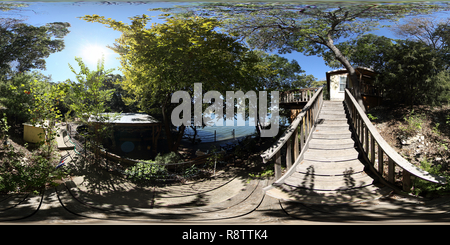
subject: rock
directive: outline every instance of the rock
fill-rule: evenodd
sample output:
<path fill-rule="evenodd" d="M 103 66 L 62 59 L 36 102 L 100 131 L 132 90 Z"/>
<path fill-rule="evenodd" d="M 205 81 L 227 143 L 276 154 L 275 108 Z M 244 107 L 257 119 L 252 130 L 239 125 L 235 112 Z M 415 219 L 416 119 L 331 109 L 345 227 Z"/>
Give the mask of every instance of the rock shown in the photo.
<path fill-rule="evenodd" d="M 443 159 L 440 157 L 436 157 L 435 160 L 437 161 L 441 161 Z"/>

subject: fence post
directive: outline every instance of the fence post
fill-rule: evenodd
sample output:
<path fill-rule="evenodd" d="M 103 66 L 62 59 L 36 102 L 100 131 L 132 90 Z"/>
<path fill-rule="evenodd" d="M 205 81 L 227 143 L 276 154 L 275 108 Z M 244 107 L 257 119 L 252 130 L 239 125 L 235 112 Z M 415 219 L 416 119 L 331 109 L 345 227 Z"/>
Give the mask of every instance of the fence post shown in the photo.
<path fill-rule="evenodd" d="M 388 158 L 388 180 L 390 183 L 394 183 L 395 181 L 395 165 L 393 161 L 389 156 Z"/>
<path fill-rule="evenodd" d="M 371 158 L 370 160 L 373 167 L 375 163 L 375 140 L 372 134 L 371 137 Z"/>
<path fill-rule="evenodd" d="M 403 191 L 408 192 L 409 192 L 412 186 L 411 181 L 411 177 L 410 179 L 411 174 L 408 171 L 404 170 L 402 171 L 403 177 L 403 182 L 402 180 L 403 186 Z"/>
<path fill-rule="evenodd" d="M 275 174 L 275 179 L 277 180 L 281 178 L 281 156 L 280 151 L 278 151 L 275 156 L 275 162 L 274 166 Z"/>
<path fill-rule="evenodd" d="M 287 170 L 291 168 L 292 164 L 292 154 L 291 156 L 292 150 L 292 142 L 291 138 L 296 136 L 296 134 L 294 134 L 287 140 L 286 145 L 287 143 L 286 156 L 286 168 Z"/>
<path fill-rule="evenodd" d="M 382 177 L 384 172 L 383 166 L 384 168 L 383 159 L 383 151 L 380 145 L 378 143 L 378 171 L 381 175 Z"/>

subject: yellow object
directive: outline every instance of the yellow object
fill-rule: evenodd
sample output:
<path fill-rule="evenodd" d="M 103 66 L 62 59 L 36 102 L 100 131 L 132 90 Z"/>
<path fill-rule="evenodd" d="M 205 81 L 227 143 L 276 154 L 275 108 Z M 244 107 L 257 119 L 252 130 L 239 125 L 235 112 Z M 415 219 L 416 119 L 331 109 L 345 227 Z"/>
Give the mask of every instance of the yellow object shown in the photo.
<path fill-rule="evenodd" d="M 38 143 L 44 140 L 45 135 L 44 133 L 44 129 L 42 125 L 38 125 L 34 126 L 30 124 L 24 123 L 24 132 L 23 137 L 24 141 L 31 143 Z"/>

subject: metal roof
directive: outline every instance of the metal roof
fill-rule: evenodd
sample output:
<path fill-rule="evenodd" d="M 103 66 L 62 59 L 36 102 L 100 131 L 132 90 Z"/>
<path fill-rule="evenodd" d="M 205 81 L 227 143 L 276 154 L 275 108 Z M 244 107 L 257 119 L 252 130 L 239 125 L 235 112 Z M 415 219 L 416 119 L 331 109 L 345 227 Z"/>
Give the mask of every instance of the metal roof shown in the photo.
<path fill-rule="evenodd" d="M 116 117 L 106 121 L 107 123 L 120 124 L 137 124 L 135 125 L 144 124 L 156 124 L 161 123 L 153 117 L 147 114 L 143 113 L 101 113 L 100 116 L 106 116 L 104 117 L 113 116 L 116 114 L 119 115 Z M 91 122 L 97 122 L 102 120 L 97 120 L 92 116 L 91 116 L 88 121 Z"/>

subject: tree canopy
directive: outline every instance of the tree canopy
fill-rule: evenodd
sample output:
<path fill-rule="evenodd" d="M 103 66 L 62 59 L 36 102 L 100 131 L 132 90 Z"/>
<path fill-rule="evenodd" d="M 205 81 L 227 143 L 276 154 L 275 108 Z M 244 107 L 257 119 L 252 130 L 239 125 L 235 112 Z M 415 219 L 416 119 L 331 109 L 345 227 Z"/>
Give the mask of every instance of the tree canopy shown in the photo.
<path fill-rule="evenodd" d="M 122 87 L 126 90 L 132 92 L 138 102 L 141 109 L 146 112 L 161 115 L 164 125 L 170 151 L 176 151 L 184 131 L 184 125 L 180 127 L 180 132 L 176 137 L 172 138 L 170 119 L 170 113 L 175 106 L 171 101 L 171 95 L 177 91 L 187 91 L 193 97 L 194 83 L 202 83 L 203 91 L 218 91 L 224 94 L 228 90 L 240 90 L 245 91 L 257 88 L 254 66 L 259 59 L 256 54 L 252 52 L 238 41 L 236 37 L 222 33 L 217 30 L 221 23 L 217 20 L 199 17 L 185 18 L 169 18 L 165 23 L 146 26 L 151 19 L 145 15 L 133 17 L 131 25 L 96 15 L 82 17 L 85 21 L 102 23 L 113 29 L 120 31 L 122 35 L 111 48 L 121 55 L 121 69 L 125 78 L 122 82 Z"/>
<path fill-rule="evenodd" d="M 209 3 L 184 7 L 180 12 L 176 9 L 152 9 L 178 12 L 178 14 L 190 16 L 194 15 L 214 17 L 225 21 L 226 30 L 231 33 L 238 33 L 244 37 L 251 46 L 266 50 L 277 50 L 281 53 L 296 51 L 309 55 L 321 55 L 324 51 L 329 50 L 334 54 L 335 58 L 349 73 L 350 79 L 357 81 L 356 72 L 340 49 L 336 47 L 336 43 L 340 40 L 365 33 L 374 29 L 380 25 L 380 21 L 395 21 L 405 16 L 411 15 L 425 14 L 448 8 L 445 3 L 388 3 L 384 4 L 362 3 L 319 3 L 314 5 L 282 3 Z M 356 98 L 361 106 L 362 100 L 358 83 L 354 82 L 354 90 Z"/>
<path fill-rule="evenodd" d="M 70 27 L 70 23 L 62 22 L 49 23 L 43 26 L 37 27 L 20 22 L 22 21 L 8 19 L 10 20 L 0 20 L 0 70 L 1 74 L 5 74 L 9 72 L 21 72 L 28 71 L 32 69 L 45 69 L 45 58 L 48 58 L 50 54 L 61 51 L 65 48 L 63 37 L 69 33 L 68 27 Z"/>

